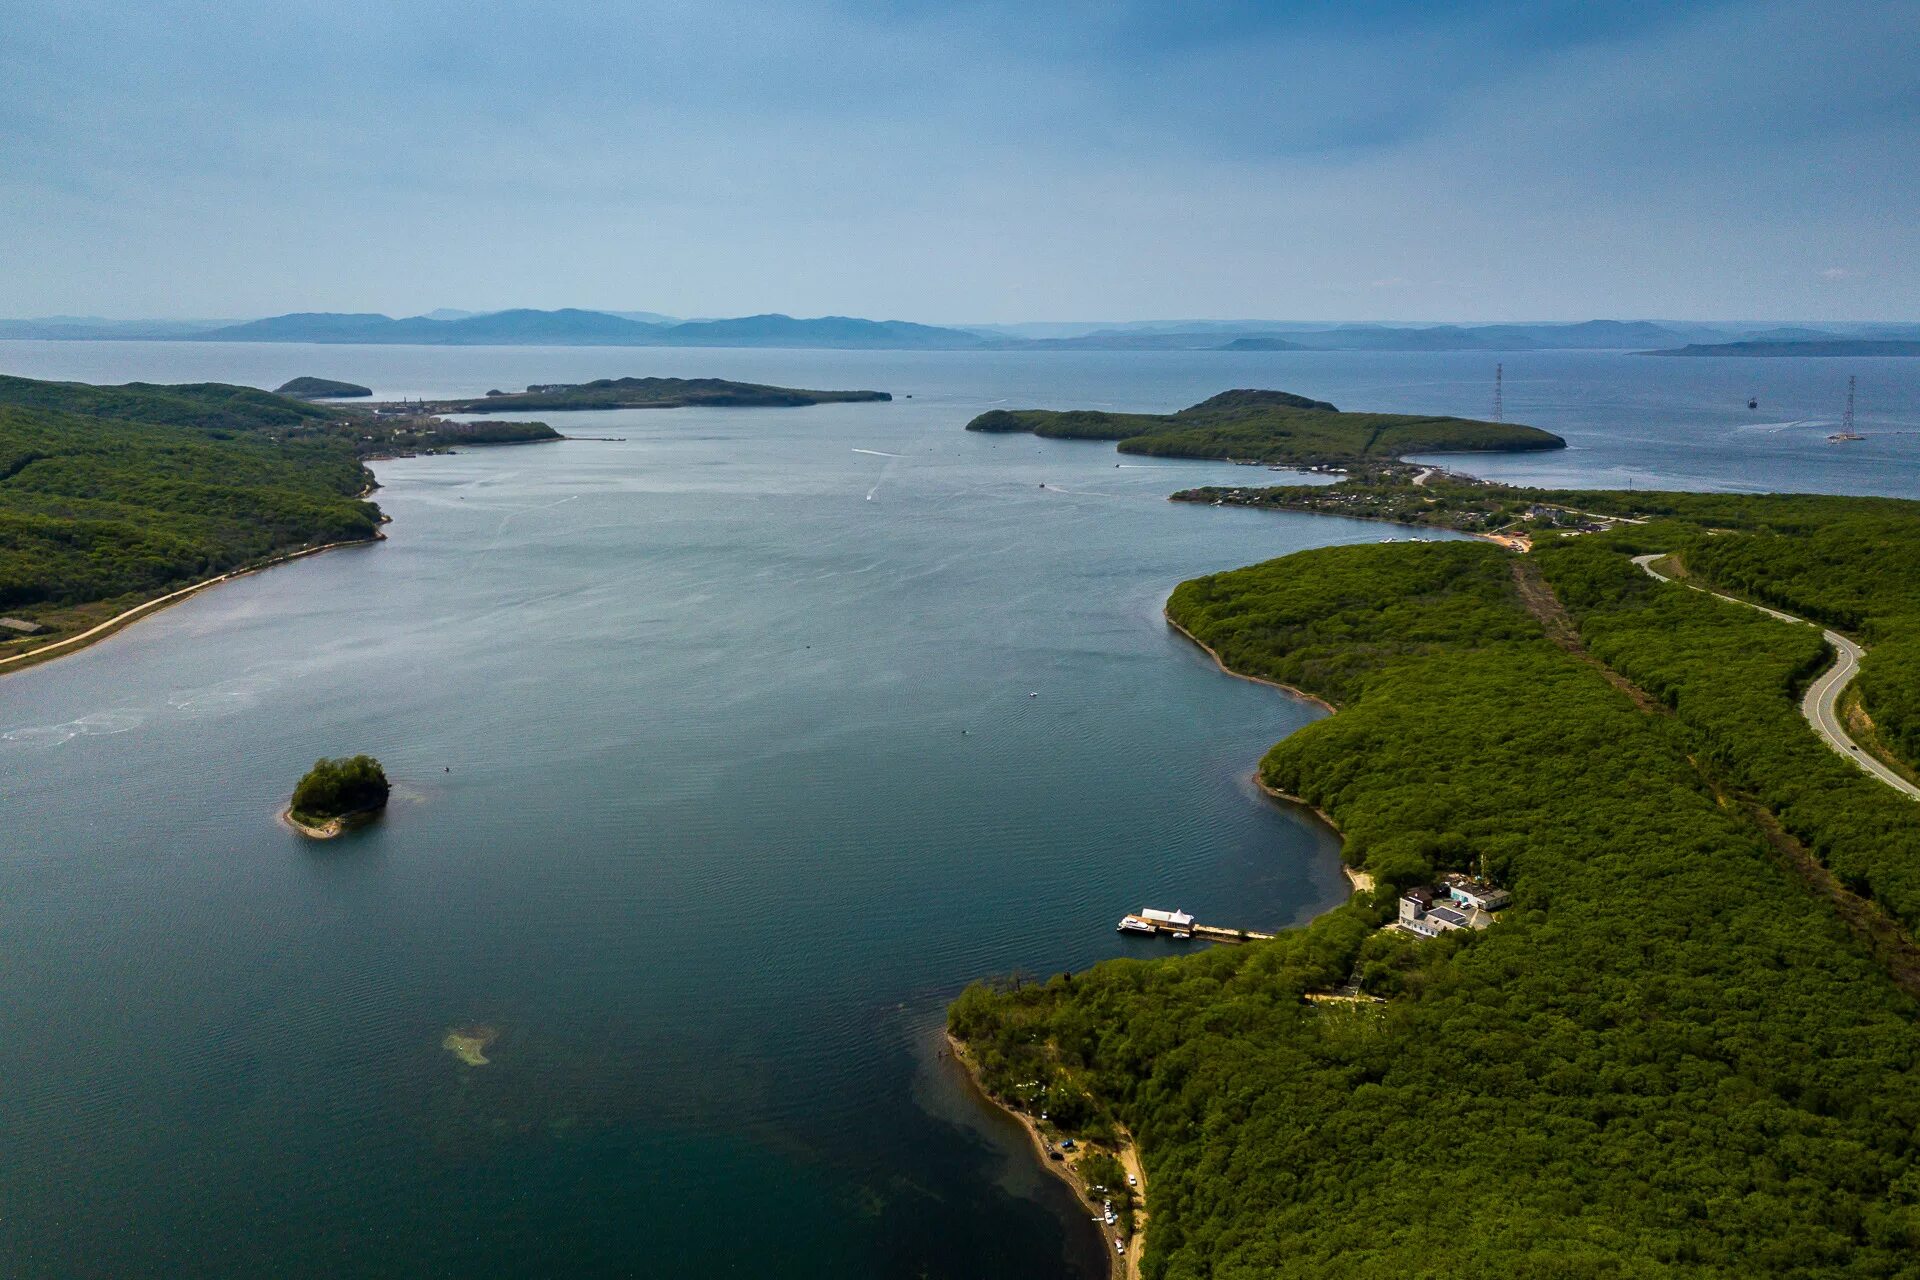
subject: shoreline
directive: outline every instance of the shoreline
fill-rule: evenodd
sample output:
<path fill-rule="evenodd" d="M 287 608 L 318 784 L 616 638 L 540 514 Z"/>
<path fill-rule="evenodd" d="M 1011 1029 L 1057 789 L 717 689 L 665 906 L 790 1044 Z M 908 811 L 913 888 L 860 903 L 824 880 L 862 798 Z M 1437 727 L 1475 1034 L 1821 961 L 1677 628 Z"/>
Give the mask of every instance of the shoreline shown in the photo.
<path fill-rule="evenodd" d="M 305 548 L 273 557 L 260 563 L 235 569 L 138 604 L 76 635 L 24 652 L 0 658 L 0 675 L 68 656 L 102 640 L 168 606 L 216 585 L 323 552 L 350 547 L 371 545 L 386 540 L 383 532 L 377 531 L 371 538 L 353 539 Z"/>
<path fill-rule="evenodd" d="M 1337 712 L 1338 708 L 1322 699 L 1279 681 L 1235 671 L 1227 665 L 1218 653 L 1179 623 L 1163 607 L 1163 615 L 1168 625 L 1211 657 L 1221 671 L 1230 676 L 1277 689 L 1291 696 L 1317 705 L 1330 713 Z M 1345 836 L 1337 822 L 1321 808 L 1297 796 L 1273 786 L 1266 781 L 1257 766 L 1250 778 L 1256 786 L 1271 799 L 1309 810 L 1337 836 L 1344 846 Z M 1354 893 L 1371 892 L 1375 885 L 1374 879 L 1370 874 L 1353 867 L 1342 859 L 1342 869 Z"/>
<path fill-rule="evenodd" d="M 1049 1159 L 1047 1140 L 1032 1116 L 994 1098 L 986 1089 L 965 1044 L 944 1028 L 942 1033 L 955 1060 L 967 1078 L 970 1090 L 980 1102 L 1015 1120 L 1026 1134 L 1029 1152 L 1046 1172 L 1066 1184 L 1091 1217 L 1099 1218 L 1102 1206 L 1095 1204 L 1068 1162 Z M 1146 1208 L 1146 1174 L 1133 1136 L 1121 1127 L 1123 1141 L 1115 1157 L 1138 1182 L 1139 1204 L 1125 1254 L 1108 1253 L 1110 1280 L 1138 1280 L 1149 1218 Z M 1166 624 L 1211 657 L 1222 674 L 1270 687 L 1334 713 L 1337 709 L 1331 703 L 1282 682 L 1232 670 L 1214 650 L 1162 610 Z M 1250 777 L 1258 789 L 1272 800 L 1309 810 L 1345 844 L 1344 834 L 1330 816 L 1317 806 L 1268 784 L 1256 769 Z M 1372 892 L 1376 884 L 1373 876 L 1342 861 L 1340 867 L 1349 886 L 1349 901 L 1358 894 Z M 1101 1233 L 1103 1252 L 1112 1241 L 1103 1227 Z"/>
<path fill-rule="evenodd" d="M 1331 703 L 1295 687 L 1273 679 L 1244 673 L 1233 669 L 1227 665 L 1216 651 L 1175 620 L 1163 605 L 1162 615 L 1167 624 L 1210 657 L 1222 673 L 1240 679 L 1278 689 L 1298 699 L 1315 705 L 1330 713 L 1338 710 Z"/>
<path fill-rule="evenodd" d="M 950 1052 L 968 1081 L 970 1090 L 981 1103 L 1017 1121 L 1026 1134 L 1030 1152 L 1044 1171 L 1066 1185 L 1091 1218 L 1100 1218 L 1103 1210 L 1073 1171 L 1073 1161 L 1055 1161 L 1048 1157 L 1047 1140 L 1033 1117 L 995 1099 L 985 1088 L 966 1044 L 943 1027 L 942 1034 Z M 1107 1255 L 1109 1280 L 1139 1280 L 1148 1214 L 1145 1208 L 1147 1185 L 1144 1169 L 1139 1160 L 1137 1146 L 1124 1128 L 1120 1130 L 1125 1139 L 1114 1156 L 1136 1180 L 1140 1206 L 1135 1213 L 1135 1225 L 1124 1256 L 1111 1249 L 1111 1239 L 1103 1225 L 1099 1231 L 1103 1252 Z"/>
<path fill-rule="evenodd" d="M 282 823 L 304 836 L 316 840 L 326 840 L 336 838 L 345 833 L 346 826 L 343 818 L 336 817 L 317 827 L 308 825 L 293 816 L 292 809 L 282 809 L 279 816 Z"/>
<path fill-rule="evenodd" d="M 279 817 L 281 822 L 303 836 L 315 840 L 328 840 L 337 838 L 378 818 L 384 811 L 384 806 L 376 810 L 359 811 L 334 817 L 317 826 L 312 826 L 297 819 L 289 806 L 280 812 Z"/>
<path fill-rule="evenodd" d="M 1209 502 L 1200 498 L 1186 498 L 1177 493 L 1169 496 L 1168 501 L 1202 505 L 1224 505 L 1243 509 L 1264 510 L 1385 524 L 1425 533 L 1440 532 L 1493 543 L 1522 554 L 1530 551 L 1530 542 L 1520 535 L 1460 530 L 1441 525 L 1412 523 L 1389 516 L 1323 511 L 1312 508 L 1241 502 Z M 1450 472 L 1456 476 L 1473 482 L 1479 479 L 1463 472 Z"/>

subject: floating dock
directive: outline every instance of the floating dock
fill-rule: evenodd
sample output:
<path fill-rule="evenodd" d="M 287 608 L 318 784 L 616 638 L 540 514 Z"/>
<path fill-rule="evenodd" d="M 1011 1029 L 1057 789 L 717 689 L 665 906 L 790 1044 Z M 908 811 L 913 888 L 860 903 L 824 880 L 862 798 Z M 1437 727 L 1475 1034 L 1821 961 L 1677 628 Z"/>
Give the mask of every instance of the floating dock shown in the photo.
<path fill-rule="evenodd" d="M 1191 914 L 1178 910 L 1169 911 L 1153 908 L 1142 908 L 1139 912 L 1125 915 L 1115 928 L 1119 932 L 1169 936 L 1178 940 L 1197 938 L 1219 942 L 1236 942 L 1269 940 L 1274 935 L 1266 932 L 1199 924 Z"/>

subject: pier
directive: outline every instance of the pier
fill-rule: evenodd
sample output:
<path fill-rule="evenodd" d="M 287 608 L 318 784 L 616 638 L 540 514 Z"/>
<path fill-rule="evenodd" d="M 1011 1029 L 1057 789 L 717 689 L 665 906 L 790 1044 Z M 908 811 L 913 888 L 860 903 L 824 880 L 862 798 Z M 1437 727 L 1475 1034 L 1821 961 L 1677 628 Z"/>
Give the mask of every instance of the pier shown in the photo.
<path fill-rule="evenodd" d="M 1197 923 L 1192 915 L 1179 910 L 1168 911 L 1154 908 L 1143 908 L 1138 912 L 1124 916 L 1115 928 L 1118 932 L 1169 936 L 1177 940 L 1199 938 L 1211 941 L 1232 943 L 1267 940 L 1273 937 L 1272 933 Z"/>

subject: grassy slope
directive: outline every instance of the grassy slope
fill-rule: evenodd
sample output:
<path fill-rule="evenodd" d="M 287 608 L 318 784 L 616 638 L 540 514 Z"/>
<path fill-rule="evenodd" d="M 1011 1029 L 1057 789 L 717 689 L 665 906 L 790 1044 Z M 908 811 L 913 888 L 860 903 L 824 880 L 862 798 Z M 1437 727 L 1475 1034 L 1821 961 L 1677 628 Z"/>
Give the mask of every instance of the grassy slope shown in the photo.
<path fill-rule="evenodd" d="M 1072 1078 L 1135 1129 L 1151 1171 L 1150 1276 L 1488 1275 L 1899 1275 L 1920 1243 L 1918 1011 L 1824 906 L 1781 871 L 1754 830 L 1715 801 L 1688 757 L 1702 745 L 1685 719 L 1645 714 L 1590 666 L 1550 644 L 1514 597 L 1504 553 L 1475 543 L 1318 550 L 1182 585 L 1169 604 L 1174 617 L 1242 669 L 1274 676 L 1341 703 L 1344 709 L 1277 744 L 1260 766 L 1267 780 L 1328 810 L 1347 835 L 1347 854 L 1393 885 L 1480 858 L 1517 896 L 1507 920 L 1486 935 L 1417 944 L 1364 932 L 1368 907 L 1354 904 L 1277 942 L 1159 963 L 1121 962 L 1013 993 L 973 987 L 952 1009 L 953 1028 L 980 1049 L 992 1084 L 1053 1072 Z M 1297 998 L 1358 966 L 1393 1001 L 1371 1009 L 1314 1010 Z"/>
<path fill-rule="evenodd" d="M 1330 404 L 1280 392 L 1230 391 L 1171 415 L 1117 414 L 1095 411 L 995 410 L 969 422 L 969 430 L 996 432 L 1026 431 L 1047 437 L 1118 440 L 1122 453 L 1227 459 L 1275 464 L 1343 464 L 1363 460 L 1388 462 L 1408 453 L 1543 449 L 1565 447 L 1560 437 L 1529 427 L 1456 418 L 1341 412 Z"/>

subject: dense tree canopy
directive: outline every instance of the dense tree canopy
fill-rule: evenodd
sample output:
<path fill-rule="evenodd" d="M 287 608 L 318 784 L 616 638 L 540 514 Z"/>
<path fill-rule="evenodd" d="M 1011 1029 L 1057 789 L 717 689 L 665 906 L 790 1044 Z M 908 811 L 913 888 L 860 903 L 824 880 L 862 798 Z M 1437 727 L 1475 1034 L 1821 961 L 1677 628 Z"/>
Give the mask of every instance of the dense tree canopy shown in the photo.
<path fill-rule="evenodd" d="M 322 822 L 347 815 L 377 811 L 387 803 L 390 787 L 383 768 L 375 758 L 363 754 L 350 757 L 320 759 L 298 783 L 292 795 L 290 809 L 293 816 L 303 821 Z"/>
<path fill-rule="evenodd" d="M 973 419 L 967 429 L 988 432 L 1028 432 L 1047 437 L 1116 440 L 1122 452 L 1152 455 L 1228 459 L 1263 463 L 1340 464 L 1361 460 L 1390 461 L 1406 453 L 1564 448 L 1561 438 L 1532 427 L 1447 417 L 1341 412 L 1332 404 L 1278 391 L 1235 390 L 1169 415 L 1112 413 L 1092 410 L 992 410 Z"/>
<path fill-rule="evenodd" d="M 1117 961 L 1041 985 L 971 987 L 949 1015 L 996 1091 L 1032 1079 L 1085 1094 L 1096 1127 L 1109 1115 L 1132 1127 L 1150 1173 L 1146 1274 L 1159 1277 L 1908 1275 L 1920 1239 L 1920 1009 L 1822 899 L 1785 871 L 1743 807 L 1720 800 L 1726 786 L 1763 789 L 1796 766 L 1746 754 L 1760 733 L 1823 750 L 1793 713 L 1789 681 L 1818 655 L 1810 633 L 1638 576 L 1625 538 L 1544 549 L 1539 565 L 1566 600 L 1595 655 L 1644 679 L 1675 714 L 1623 693 L 1600 664 L 1555 643 L 1517 593 L 1511 555 L 1479 543 L 1376 545 L 1314 551 L 1181 585 L 1168 612 L 1233 665 L 1338 702 L 1341 710 L 1278 743 L 1260 765 L 1265 780 L 1324 809 L 1345 833 L 1345 857 L 1374 871 L 1383 888 L 1275 941 L 1157 962 Z M 1426 941 L 1376 931 L 1399 887 L 1464 866 L 1484 867 L 1516 900 L 1489 932 Z M 1870 815 L 1822 852 L 1899 902 L 1898 825 Z M 1301 999 L 1356 973 L 1385 1005 L 1326 1005 Z M 1783 803 L 1797 825 L 1816 832 L 1835 816 L 1797 788 Z M 1701 651 L 1678 656 L 1658 650 L 1677 630 Z"/>
<path fill-rule="evenodd" d="M 558 438 L 544 423 L 459 424 L 412 416 L 390 421 L 352 410 L 323 407 L 251 388 L 218 384 L 94 386 L 0 376 L 0 610 L 60 625 L 63 610 L 95 602 L 148 597 L 302 547 L 374 537 L 378 528 L 379 508 L 359 497 L 373 481 L 361 458 L 459 444 L 503 443 Z"/>
<path fill-rule="evenodd" d="M 218 394 L 179 394 L 199 389 L 95 388 L 0 378 L 0 610 L 23 611 L 161 591 L 303 545 L 371 537 L 377 529 L 378 509 L 356 497 L 369 480 L 350 442 L 331 433 L 299 434 L 313 422 L 310 406 L 242 388 L 218 388 Z"/>

